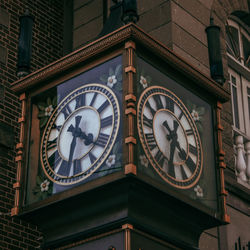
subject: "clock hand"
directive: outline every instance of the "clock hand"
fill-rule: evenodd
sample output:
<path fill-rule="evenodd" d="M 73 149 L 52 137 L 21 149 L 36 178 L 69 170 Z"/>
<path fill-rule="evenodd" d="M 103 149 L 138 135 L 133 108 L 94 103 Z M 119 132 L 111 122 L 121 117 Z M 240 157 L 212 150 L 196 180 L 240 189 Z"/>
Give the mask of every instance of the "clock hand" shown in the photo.
<path fill-rule="evenodd" d="M 93 143 L 93 134 L 91 133 L 90 132 L 87 136 L 85 133 L 81 131 L 81 133 L 79 137 L 80 137 L 80 138 L 85 140 L 84 144 L 87 145 L 91 145 L 89 144 Z"/>
<path fill-rule="evenodd" d="M 176 145 L 179 151 L 179 155 L 182 160 L 186 160 L 187 156 L 187 155 L 184 149 L 180 147 L 180 145 L 178 141 L 177 140 Z"/>
<path fill-rule="evenodd" d="M 179 126 L 179 124 L 175 119 L 173 122 L 174 129 L 172 131 L 170 128 L 168 124 L 167 120 L 165 120 L 162 125 L 168 130 L 169 134 L 168 136 L 167 134 L 167 139 L 169 140 L 173 139 L 172 140 L 176 137 L 177 137 L 177 133 L 176 133 Z"/>
<path fill-rule="evenodd" d="M 179 124 L 176 120 L 172 121 L 174 122 L 174 129 L 173 131 L 176 135 L 177 130 L 179 126 Z"/>
<path fill-rule="evenodd" d="M 173 140 L 172 141 L 170 144 L 170 152 L 169 165 L 172 166 L 173 166 L 173 162 L 174 154 L 176 146 L 176 142 L 177 141 Z"/>
<path fill-rule="evenodd" d="M 72 132 L 72 134 L 73 134 L 77 137 L 78 137 L 83 140 L 85 140 L 84 143 L 86 145 L 91 145 L 89 144 L 93 143 L 93 134 L 91 133 L 90 132 L 87 136 L 86 133 L 81 130 L 82 129 L 78 127 L 74 128 L 75 127 L 71 124 L 68 129 L 67 131 Z"/>
<path fill-rule="evenodd" d="M 72 132 L 71 129 L 72 131 L 72 124 L 68 129 L 68 131 L 71 131 L 73 136 L 73 138 L 70 146 L 70 150 L 68 163 L 68 167 L 70 167 L 73 159 L 73 156 L 76 145 L 76 138 L 78 137 L 76 132 L 79 127 L 80 122 L 82 117 L 80 116 L 76 116 L 75 119 L 75 127 Z"/>

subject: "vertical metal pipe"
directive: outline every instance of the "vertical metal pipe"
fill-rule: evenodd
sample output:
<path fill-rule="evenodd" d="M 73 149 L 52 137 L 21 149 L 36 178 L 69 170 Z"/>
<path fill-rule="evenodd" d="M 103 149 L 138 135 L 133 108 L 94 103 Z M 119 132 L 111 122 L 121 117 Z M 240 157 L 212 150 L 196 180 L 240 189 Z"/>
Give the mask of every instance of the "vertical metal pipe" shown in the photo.
<path fill-rule="evenodd" d="M 214 80 L 222 85 L 225 81 L 223 70 L 222 58 L 221 54 L 220 43 L 220 27 L 213 24 L 213 20 L 211 17 L 210 22 L 210 26 L 206 27 L 208 46 L 209 57 L 210 67 L 210 72 L 211 76 Z"/>
<path fill-rule="evenodd" d="M 122 19 L 125 24 L 132 22 L 135 23 L 137 22 L 139 18 L 137 14 L 137 1 L 135 0 L 123 0 L 122 4 L 123 8 L 123 14 Z"/>
<path fill-rule="evenodd" d="M 19 36 L 18 53 L 17 74 L 18 77 L 22 77 L 30 73 L 30 62 L 31 58 L 32 40 L 32 30 L 34 18 L 30 15 L 28 10 L 27 9 L 24 15 L 20 17 L 20 31 Z"/>

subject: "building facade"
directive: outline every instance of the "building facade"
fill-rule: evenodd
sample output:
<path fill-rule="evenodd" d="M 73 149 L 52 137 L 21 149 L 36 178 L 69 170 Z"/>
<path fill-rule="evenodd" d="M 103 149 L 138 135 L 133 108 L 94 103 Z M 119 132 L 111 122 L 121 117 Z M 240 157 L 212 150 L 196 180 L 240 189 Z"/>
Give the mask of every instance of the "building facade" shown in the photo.
<path fill-rule="evenodd" d="M 231 100 L 223 105 L 222 113 L 223 139 L 223 148 L 225 152 L 225 182 L 227 193 L 227 211 L 230 217 L 230 224 L 210 229 L 201 235 L 199 245 L 200 249 L 250 249 L 250 157 L 250 56 L 249 40 L 250 36 L 249 24 L 250 20 L 250 2 L 246 0 L 193 0 L 189 1 L 181 0 L 159 0 L 155 1 L 141 0 L 137 2 L 139 20 L 136 24 L 155 39 L 159 41 L 202 73 L 210 77 L 209 55 L 206 29 L 210 24 L 210 19 L 213 18 L 214 24 L 220 27 L 220 42 L 225 82 L 223 87 L 231 92 Z M 0 5 L 0 136 L 0 170 L 0 245 L 1 249 L 42 249 L 43 236 L 36 225 L 32 225 L 16 216 L 11 216 L 11 211 L 15 202 L 15 192 L 13 185 L 16 181 L 17 166 L 15 161 L 17 151 L 15 146 L 18 142 L 20 130 L 18 120 L 21 113 L 21 105 L 18 97 L 11 91 L 11 85 L 18 79 L 16 75 L 18 50 L 19 26 L 19 17 L 23 15 L 27 7 L 34 19 L 32 42 L 31 73 L 36 71 L 91 42 L 97 38 L 109 16 L 109 9 L 114 3 L 110 0 L 72 0 L 25 1 L 1 0 Z"/>

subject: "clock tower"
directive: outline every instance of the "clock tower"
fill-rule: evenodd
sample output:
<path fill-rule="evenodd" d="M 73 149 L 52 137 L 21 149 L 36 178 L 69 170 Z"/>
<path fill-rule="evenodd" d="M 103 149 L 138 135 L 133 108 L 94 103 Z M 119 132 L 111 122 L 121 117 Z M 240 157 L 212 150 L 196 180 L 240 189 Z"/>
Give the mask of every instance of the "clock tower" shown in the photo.
<path fill-rule="evenodd" d="M 197 249 L 200 234 L 206 229 L 229 222 L 225 204 L 226 193 L 224 186 L 224 155 L 221 138 L 222 129 L 220 118 L 221 103 L 228 100 L 229 94 L 223 87 L 197 70 L 134 24 L 130 23 L 81 48 L 59 60 L 19 80 L 12 85 L 12 89 L 19 95 L 22 102 L 21 132 L 17 158 L 18 170 L 16 189 L 16 198 L 12 213 L 37 225 L 44 234 L 44 249 L 133 249 Z"/>

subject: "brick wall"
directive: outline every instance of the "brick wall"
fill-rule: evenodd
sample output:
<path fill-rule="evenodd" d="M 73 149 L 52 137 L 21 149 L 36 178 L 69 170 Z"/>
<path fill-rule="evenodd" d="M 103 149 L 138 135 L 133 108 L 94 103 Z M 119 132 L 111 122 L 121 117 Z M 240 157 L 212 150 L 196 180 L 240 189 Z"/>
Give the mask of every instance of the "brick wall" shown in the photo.
<path fill-rule="evenodd" d="M 16 153 L 14 148 L 18 140 L 18 125 L 17 121 L 20 115 L 20 104 L 17 96 L 10 91 L 10 84 L 17 79 L 16 75 L 17 53 L 19 29 L 19 16 L 24 13 L 26 1 L 20 0 L 1 0 L 0 3 L 0 249 L 38 249 L 42 239 L 41 235 L 36 227 L 18 219 L 10 217 L 10 211 L 14 203 L 14 191 L 12 187 L 15 182 L 16 172 L 16 166 L 14 159 Z M 46 65 L 62 56 L 63 16 L 63 1 L 59 0 L 36 0 L 32 1 L 27 1 L 30 12 L 35 18 L 33 29 L 33 46 L 31 66 L 31 71 L 34 71 Z"/>

